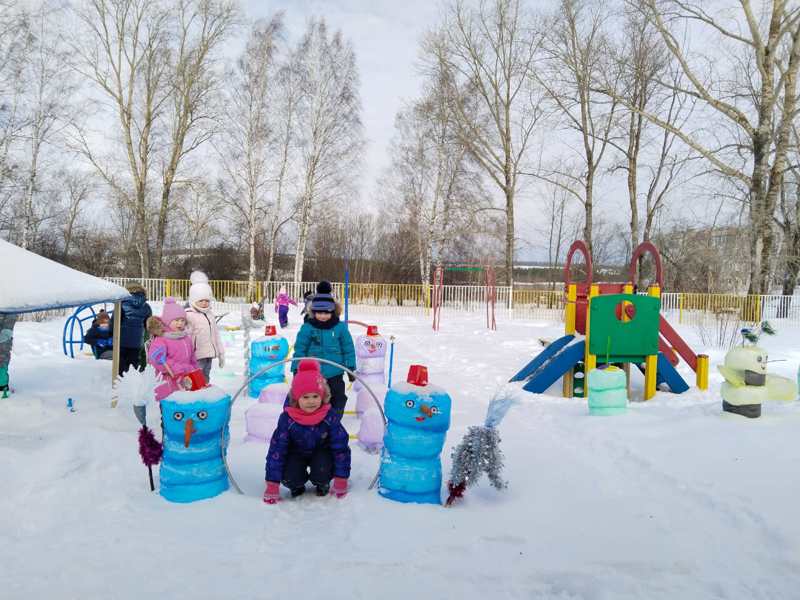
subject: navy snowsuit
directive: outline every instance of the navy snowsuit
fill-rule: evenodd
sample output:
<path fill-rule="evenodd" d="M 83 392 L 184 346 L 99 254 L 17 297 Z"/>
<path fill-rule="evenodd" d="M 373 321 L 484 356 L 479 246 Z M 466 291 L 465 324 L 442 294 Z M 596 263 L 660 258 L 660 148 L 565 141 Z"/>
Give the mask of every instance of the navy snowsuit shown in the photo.
<path fill-rule="evenodd" d="M 333 477 L 348 478 L 350 474 L 351 460 L 348 434 L 342 425 L 338 414 L 331 410 L 318 425 L 303 425 L 293 420 L 286 411 L 282 413 L 271 439 L 266 461 L 266 481 L 279 481 L 291 489 L 302 487 L 309 478 L 313 484 L 319 486 L 328 486 Z M 305 470 L 310 467 L 310 476 Z"/>

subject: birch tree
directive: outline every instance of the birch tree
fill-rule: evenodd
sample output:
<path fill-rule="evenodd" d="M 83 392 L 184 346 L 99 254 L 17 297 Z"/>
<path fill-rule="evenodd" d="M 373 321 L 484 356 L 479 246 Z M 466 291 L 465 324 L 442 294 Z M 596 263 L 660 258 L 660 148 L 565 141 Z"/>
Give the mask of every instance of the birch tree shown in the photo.
<path fill-rule="evenodd" d="M 57 21 L 63 18 L 63 11 L 47 2 L 43 2 L 32 11 L 29 17 L 31 27 L 26 59 L 22 71 L 22 80 L 25 88 L 22 108 L 24 127 L 20 133 L 24 140 L 22 152 L 24 163 L 22 169 L 23 187 L 18 213 L 18 218 L 21 223 L 20 245 L 24 248 L 33 246 L 39 225 L 46 216 L 47 203 L 40 195 L 46 168 L 47 151 L 55 149 L 60 132 L 71 119 L 71 102 L 76 87 L 69 68 L 69 51 L 57 26 Z"/>
<path fill-rule="evenodd" d="M 583 238 L 591 252 L 593 235 L 593 216 L 595 201 L 595 187 L 601 164 L 610 148 L 618 114 L 618 104 L 615 98 L 610 100 L 593 89 L 593 82 L 608 64 L 605 58 L 608 54 L 609 47 L 603 28 L 607 18 L 605 3 L 580 0 L 561 0 L 558 12 L 547 29 L 543 46 L 546 58 L 541 69 L 534 72 L 536 79 L 544 89 L 567 128 L 575 132 L 579 140 L 574 169 L 564 170 L 541 168 L 533 174 L 551 184 L 560 186 L 584 207 L 584 219 Z M 564 185 L 564 180 L 570 180 L 570 185 Z"/>
<path fill-rule="evenodd" d="M 696 153 L 705 159 L 715 171 L 738 182 L 747 190 L 750 254 L 750 293 L 759 294 L 768 292 L 775 243 L 773 220 L 786 167 L 791 125 L 796 117 L 797 103 L 797 76 L 800 65 L 800 7 L 787 0 L 772 0 L 762 3 L 758 13 L 749 0 L 729 1 L 722 7 L 706 8 L 704 3 L 681 0 L 627 0 L 628 5 L 643 14 L 658 32 L 683 73 L 686 83 L 662 81 L 660 85 L 697 100 L 707 113 L 721 119 L 721 125 L 708 136 L 708 129 L 693 131 L 667 123 L 662 116 L 651 111 L 629 106 L 651 122 L 671 132 Z M 686 26 L 693 26 L 704 47 L 717 51 L 716 60 L 697 60 L 703 54 L 680 34 Z M 728 131 L 728 138 L 716 144 L 708 143 L 721 139 L 713 133 Z M 727 50 L 727 56 L 721 54 L 720 49 Z"/>
<path fill-rule="evenodd" d="M 134 216 L 135 241 L 142 276 L 147 277 L 160 272 L 169 215 L 171 192 L 181 165 L 189 154 L 209 139 L 212 114 L 209 107 L 218 81 L 214 71 L 215 55 L 235 24 L 234 4 L 226 0 L 181 0 L 173 4 L 152 0 L 89 0 L 75 11 L 83 27 L 73 43 L 79 56 L 76 67 L 85 78 L 93 83 L 113 112 L 122 152 L 108 152 L 107 145 L 82 132 L 75 132 L 76 147 L 93 166 L 114 195 L 124 200 Z M 157 193 L 160 201 L 151 200 Z"/>
<path fill-rule="evenodd" d="M 362 146 L 361 107 L 358 93 L 359 81 L 354 52 L 350 43 L 345 41 L 340 31 L 330 35 L 324 19 L 314 19 L 309 22 L 306 32 L 297 49 L 294 63 L 297 69 L 298 95 L 297 109 L 298 137 L 302 178 L 297 220 L 298 226 L 294 271 L 294 282 L 302 281 L 304 260 L 312 219 L 316 220 L 326 207 L 321 204 L 334 202 L 347 187 L 348 179 L 353 177 Z"/>
<path fill-rule="evenodd" d="M 270 88 L 275 85 L 276 73 L 276 38 L 282 30 L 281 18 L 277 17 L 270 21 L 259 21 L 253 25 L 244 52 L 237 61 L 226 97 L 227 111 L 223 142 L 219 147 L 228 190 L 224 193 L 225 203 L 233 209 L 237 223 L 241 223 L 247 240 L 248 258 L 248 297 L 255 295 L 256 267 L 256 243 L 270 209 L 271 160 L 274 148 L 271 142 L 274 137 L 270 115 L 271 105 Z"/>
<path fill-rule="evenodd" d="M 531 86 L 533 69 L 541 37 L 534 26 L 532 18 L 520 0 L 481 0 L 475 9 L 462 0 L 456 0 L 447 6 L 444 24 L 426 40 L 423 48 L 429 69 L 439 73 L 449 88 L 449 107 L 461 141 L 489 179 L 496 185 L 503 197 L 506 223 L 505 256 L 506 286 L 512 283 L 515 246 L 515 230 L 514 211 L 520 169 L 524 163 L 534 129 L 541 116 L 538 92 Z M 465 105 L 462 100 L 473 95 L 478 98 L 477 104 Z M 464 89 L 469 89 L 471 93 L 464 95 Z"/>

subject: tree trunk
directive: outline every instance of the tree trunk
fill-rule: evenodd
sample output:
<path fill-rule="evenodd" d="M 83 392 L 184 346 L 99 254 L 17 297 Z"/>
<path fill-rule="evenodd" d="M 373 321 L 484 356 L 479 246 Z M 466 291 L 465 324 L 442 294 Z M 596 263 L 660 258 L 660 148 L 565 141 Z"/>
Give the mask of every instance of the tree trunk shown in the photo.
<path fill-rule="evenodd" d="M 592 233 L 593 227 L 593 182 L 595 171 L 591 158 L 587 163 L 587 171 L 584 206 L 585 214 L 584 229 L 583 234 L 585 242 L 591 255 L 593 251 Z"/>
<path fill-rule="evenodd" d="M 506 205 L 505 209 L 506 217 L 506 227 L 505 262 L 506 274 L 505 285 L 509 287 L 513 286 L 513 269 L 514 261 L 515 239 L 514 206 L 514 186 L 507 184 L 505 188 Z"/>
<path fill-rule="evenodd" d="M 304 195 L 301 216 L 300 228 L 297 241 L 296 249 L 293 282 L 298 283 L 302 281 L 304 264 L 305 252 L 310 226 L 311 191 L 307 190 L 306 194 Z"/>

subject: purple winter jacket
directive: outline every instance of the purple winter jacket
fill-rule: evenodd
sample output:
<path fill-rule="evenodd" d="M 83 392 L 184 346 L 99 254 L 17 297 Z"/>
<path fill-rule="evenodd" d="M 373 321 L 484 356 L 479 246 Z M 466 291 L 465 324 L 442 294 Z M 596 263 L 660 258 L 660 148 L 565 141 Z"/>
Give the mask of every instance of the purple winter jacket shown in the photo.
<path fill-rule="evenodd" d="M 191 336 L 188 331 L 182 337 L 155 337 L 152 341 L 148 353 L 148 361 L 161 376 L 163 383 L 156 388 L 155 395 L 158 402 L 162 399 L 181 388 L 176 380 L 169 376 L 165 363 L 169 366 L 176 379 L 199 368 L 194 351 L 194 346 Z M 174 336 L 175 333 L 169 332 Z"/>
<path fill-rule="evenodd" d="M 266 481 L 280 482 L 283 478 L 283 473 L 286 459 L 289 454 L 301 454 L 309 457 L 317 449 L 321 447 L 330 448 L 333 458 L 333 477 L 349 478 L 351 463 L 351 454 L 349 446 L 349 436 L 341 423 L 339 414 L 331 410 L 318 425 L 302 425 L 291 418 L 286 411 L 281 414 L 276 428 L 272 436 L 266 460 Z"/>

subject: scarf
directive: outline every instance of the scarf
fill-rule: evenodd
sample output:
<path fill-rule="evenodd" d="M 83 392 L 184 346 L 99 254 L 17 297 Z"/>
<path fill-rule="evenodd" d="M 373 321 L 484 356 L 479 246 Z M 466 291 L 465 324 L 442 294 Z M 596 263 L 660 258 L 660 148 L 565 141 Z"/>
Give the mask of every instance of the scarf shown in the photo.
<path fill-rule="evenodd" d="M 309 319 L 309 323 L 314 327 L 318 329 L 328 330 L 334 328 L 339 322 L 339 317 L 333 312 L 331 317 L 328 321 L 324 322 L 319 321 L 315 318 Z"/>
<path fill-rule="evenodd" d="M 314 412 L 308 413 L 297 407 L 286 407 L 285 411 L 289 416 L 293 420 L 301 425 L 310 426 L 317 425 L 325 419 L 331 407 L 330 404 L 323 404 L 316 410 Z"/>
<path fill-rule="evenodd" d="M 165 331 L 162 336 L 166 338 L 175 340 L 184 338 L 188 335 L 188 331 L 184 330 L 185 331 Z"/>
<path fill-rule="evenodd" d="M 191 309 L 197 312 L 205 314 L 209 313 L 211 310 L 211 305 L 209 302 L 209 306 L 205 308 L 198 307 L 195 303 L 191 303 Z"/>

